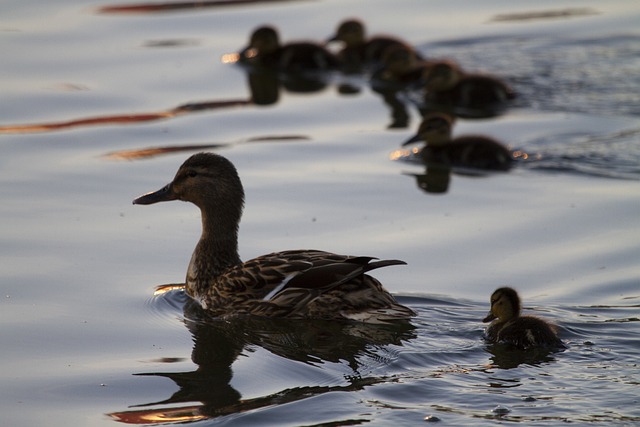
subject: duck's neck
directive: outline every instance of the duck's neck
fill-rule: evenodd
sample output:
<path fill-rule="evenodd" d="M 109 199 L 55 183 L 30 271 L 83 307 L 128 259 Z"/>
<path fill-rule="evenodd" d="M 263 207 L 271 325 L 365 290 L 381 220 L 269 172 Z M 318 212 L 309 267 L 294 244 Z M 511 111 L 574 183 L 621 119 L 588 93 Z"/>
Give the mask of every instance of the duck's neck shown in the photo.
<path fill-rule="evenodd" d="M 238 222 L 234 219 L 228 219 L 208 216 L 205 209 L 201 210 L 202 218 L 202 234 L 193 253 L 188 269 L 186 283 L 189 294 L 200 301 L 202 296 L 206 295 L 214 284 L 216 278 L 232 267 L 241 263 L 238 251 Z"/>

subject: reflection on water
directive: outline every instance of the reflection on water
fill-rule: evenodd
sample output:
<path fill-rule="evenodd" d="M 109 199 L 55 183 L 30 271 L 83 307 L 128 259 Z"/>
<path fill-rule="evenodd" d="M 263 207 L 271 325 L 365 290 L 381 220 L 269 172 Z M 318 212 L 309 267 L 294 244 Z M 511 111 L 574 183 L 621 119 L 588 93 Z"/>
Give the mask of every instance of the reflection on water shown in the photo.
<path fill-rule="evenodd" d="M 134 405 L 138 407 L 156 407 L 152 409 L 136 409 L 108 414 L 115 420 L 126 423 L 139 424 L 195 421 L 291 402 L 334 391 L 356 391 L 386 379 L 361 376 L 359 358 L 366 355 L 375 355 L 375 348 L 391 345 L 401 346 L 403 342 L 415 338 L 414 326 L 407 322 L 383 325 L 374 325 L 357 322 L 344 322 L 313 320 L 292 321 L 285 319 L 274 319 L 247 317 L 224 320 L 208 317 L 198 304 L 189 299 L 184 306 L 184 321 L 192 335 L 194 343 L 191 359 L 198 367 L 195 371 L 140 373 L 135 375 L 164 377 L 172 380 L 180 389 L 164 401 Z M 232 365 L 248 348 L 257 346 L 263 348 L 274 354 L 286 359 L 319 366 L 326 362 L 346 363 L 353 371 L 344 377 L 348 384 L 336 386 L 315 386 L 288 388 L 269 395 L 250 399 L 242 399 L 241 393 L 234 389 L 230 383 L 233 376 Z M 196 405 L 175 407 L 188 402 L 201 402 Z"/>
<path fill-rule="evenodd" d="M 123 150 L 116 151 L 105 154 L 104 157 L 111 160 L 131 160 L 146 159 L 160 155 L 182 152 L 209 150 L 223 147 L 227 147 L 234 144 L 256 142 L 279 142 L 302 141 L 307 141 L 311 138 L 300 135 L 280 135 L 278 136 L 265 136 L 249 138 L 232 143 L 200 144 L 173 146 L 150 147 L 141 149 Z"/>
<path fill-rule="evenodd" d="M 254 5 L 264 3 L 276 3 L 295 2 L 301 0 L 199 0 L 197 1 L 163 2 L 143 3 L 135 3 L 127 5 L 111 5 L 103 6 L 98 9 L 98 13 L 107 14 L 128 14 L 151 13 L 167 12 L 174 11 L 191 10 L 199 8 L 209 8 L 231 6 Z"/>

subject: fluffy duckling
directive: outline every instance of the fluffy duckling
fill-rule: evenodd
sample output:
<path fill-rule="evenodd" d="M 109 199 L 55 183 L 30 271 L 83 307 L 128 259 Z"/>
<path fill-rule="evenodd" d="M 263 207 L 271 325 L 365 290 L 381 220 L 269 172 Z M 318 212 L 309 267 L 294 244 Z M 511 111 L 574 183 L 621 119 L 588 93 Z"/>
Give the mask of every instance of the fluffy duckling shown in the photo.
<path fill-rule="evenodd" d="M 354 69 L 379 65 L 382 61 L 385 51 L 390 47 L 397 46 L 401 46 L 414 52 L 417 57 L 420 57 L 409 44 L 399 39 L 389 36 L 375 36 L 367 39 L 364 25 L 360 20 L 354 19 L 349 19 L 340 23 L 336 31 L 335 35 L 328 39 L 329 42 L 336 41 L 341 41 L 345 45 L 338 55 L 343 62 Z"/>
<path fill-rule="evenodd" d="M 452 118 L 444 113 L 432 113 L 425 116 L 419 127 L 417 134 L 402 144 L 404 145 L 419 141 L 425 141 L 427 145 L 419 152 L 425 164 L 437 164 L 455 167 L 466 167 L 478 169 L 507 171 L 511 166 L 514 159 L 509 149 L 493 139 L 483 136 L 470 135 L 457 137 L 452 139 Z"/>
<path fill-rule="evenodd" d="M 431 64 L 425 72 L 425 102 L 430 105 L 477 110 L 494 110 L 499 111 L 505 108 L 507 101 L 515 98 L 515 93 L 506 83 L 494 77 L 486 75 L 466 73 L 456 64 L 450 61 L 440 61 Z"/>
<path fill-rule="evenodd" d="M 244 203 L 243 187 L 233 164 L 222 156 L 210 153 L 200 153 L 192 156 L 182 164 L 171 183 L 159 190 L 136 198 L 132 203 L 144 205 L 173 200 L 189 201 L 201 209 L 202 234 L 191 258 L 186 277 L 186 292 L 213 315 L 222 317 L 247 314 L 270 317 L 354 320 L 375 323 L 406 319 L 416 315 L 411 309 L 399 304 L 380 282 L 366 273 L 377 268 L 406 263 L 398 260 L 373 261 L 374 257 L 348 256 L 316 250 L 292 250 L 267 254 L 245 262 L 241 261 L 238 252 L 237 234 Z"/>
<path fill-rule="evenodd" d="M 487 340 L 494 343 L 503 342 L 525 349 L 535 347 L 564 347 L 562 341 L 557 337 L 556 327 L 539 318 L 531 316 L 521 316 L 521 301 L 516 291 L 508 286 L 495 290 L 491 296 L 491 306 L 489 314 L 484 318 L 483 322 L 492 322 L 487 329 L 486 334 Z"/>
<path fill-rule="evenodd" d="M 277 30 L 270 26 L 262 26 L 253 31 L 250 37 L 249 45 L 239 53 L 239 63 L 251 66 L 256 66 L 290 73 L 328 71 L 338 69 L 340 62 L 334 55 L 322 46 L 311 42 L 296 42 L 281 44 Z"/>
<path fill-rule="evenodd" d="M 424 85 L 424 77 L 427 73 L 430 66 L 430 62 L 423 60 L 418 57 L 413 49 L 404 45 L 395 45 L 386 49 L 383 55 L 380 68 L 373 73 L 372 78 L 372 84 L 393 89 L 403 89 L 422 88 Z"/>

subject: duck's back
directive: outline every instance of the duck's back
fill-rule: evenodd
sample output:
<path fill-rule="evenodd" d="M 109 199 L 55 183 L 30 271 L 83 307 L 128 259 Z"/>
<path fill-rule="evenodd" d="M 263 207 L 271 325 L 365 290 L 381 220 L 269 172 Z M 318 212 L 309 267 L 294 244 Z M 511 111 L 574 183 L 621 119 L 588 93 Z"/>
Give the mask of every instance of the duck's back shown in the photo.
<path fill-rule="evenodd" d="M 391 294 L 374 278 L 365 273 L 375 268 L 404 263 L 399 261 L 375 261 L 370 257 L 347 256 L 316 250 L 291 250 L 264 255 L 233 267 L 217 278 L 204 298 L 200 298 L 212 313 L 219 315 L 240 313 L 271 317 L 332 319 L 347 319 L 371 322 L 410 318 L 415 315 L 413 311 L 397 303 Z"/>
<path fill-rule="evenodd" d="M 535 347 L 564 347 L 564 345 L 558 337 L 554 327 L 543 320 L 532 316 L 522 316 L 508 322 L 491 325 L 487 331 L 487 338 L 489 341 L 507 343 L 525 349 Z"/>
<path fill-rule="evenodd" d="M 515 98 L 515 93 L 507 84 L 494 77 L 477 74 L 467 74 L 456 85 L 449 89 L 436 92 L 428 92 L 426 98 L 428 102 L 462 108 L 479 109 L 494 109 L 504 107 L 508 101 Z"/>
<path fill-rule="evenodd" d="M 487 170 L 502 171 L 509 170 L 512 164 L 513 159 L 509 149 L 497 141 L 487 137 L 481 136 L 469 135 L 455 138 L 451 140 L 444 145 L 439 147 L 432 147 L 428 145 L 422 150 L 421 155 L 426 164 L 443 165 L 451 167 L 460 167 Z"/>

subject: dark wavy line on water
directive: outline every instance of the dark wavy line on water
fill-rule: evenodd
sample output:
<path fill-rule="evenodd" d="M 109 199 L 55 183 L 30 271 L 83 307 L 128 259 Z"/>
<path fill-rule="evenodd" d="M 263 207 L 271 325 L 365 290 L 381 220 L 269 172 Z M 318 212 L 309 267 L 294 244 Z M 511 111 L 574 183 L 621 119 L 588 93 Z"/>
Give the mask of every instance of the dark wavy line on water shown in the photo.
<path fill-rule="evenodd" d="M 218 7 L 242 6 L 246 5 L 280 3 L 288 3 L 302 0 L 211 0 L 209 1 L 194 1 L 172 2 L 142 3 L 135 3 L 127 5 L 109 5 L 103 6 L 97 9 L 97 13 L 106 14 L 127 14 L 158 13 L 180 11 L 192 11 L 195 9 L 206 9 Z"/>

